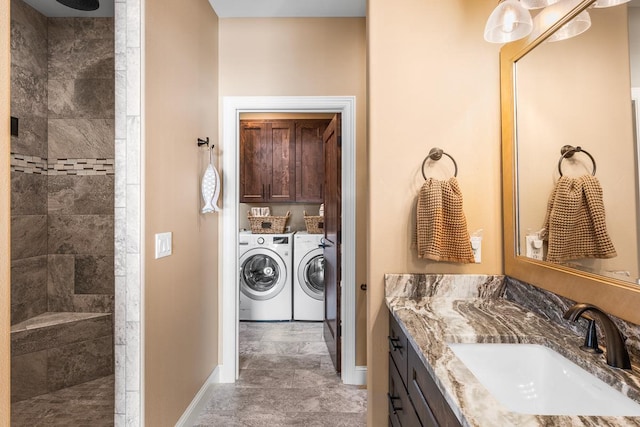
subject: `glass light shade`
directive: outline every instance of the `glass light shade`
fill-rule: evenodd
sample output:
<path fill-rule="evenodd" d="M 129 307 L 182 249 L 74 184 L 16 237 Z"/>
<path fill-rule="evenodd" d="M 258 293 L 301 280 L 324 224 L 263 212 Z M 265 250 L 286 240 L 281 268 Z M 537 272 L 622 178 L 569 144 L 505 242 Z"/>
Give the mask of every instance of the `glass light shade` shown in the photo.
<path fill-rule="evenodd" d="M 593 5 L 594 8 L 603 8 L 615 6 L 629 2 L 631 0 L 597 0 Z"/>
<path fill-rule="evenodd" d="M 591 25 L 591 21 L 589 13 L 585 10 L 579 14 L 574 18 L 559 29 L 552 35 L 546 40 L 552 42 L 560 41 L 574 37 L 586 31 Z"/>
<path fill-rule="evenodd" d="M 546 7 L 552 4 L 556 3 L 561 0 L 520 0 L 520 2 L 524 8 L 529 9 L 538 9 Z"/>
<path fill-rule="evenodd" d="M 505 43 L 520 39 L 530 34 L 533 27 L 533 23 L 529 11 L 522 6 L 518 0 L 505 0 L 498 5 L 491 14 L 485 27 L 484 33 L 484 37 L 486 41 L 494 43 Z"/>

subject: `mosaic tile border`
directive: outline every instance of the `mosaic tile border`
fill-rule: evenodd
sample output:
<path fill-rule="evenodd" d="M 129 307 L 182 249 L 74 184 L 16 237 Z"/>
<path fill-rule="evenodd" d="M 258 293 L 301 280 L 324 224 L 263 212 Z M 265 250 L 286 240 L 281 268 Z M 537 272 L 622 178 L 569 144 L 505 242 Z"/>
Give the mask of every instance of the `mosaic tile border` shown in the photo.
<path fill-rule="evenodd" d="M 10 168 L 11 172 L 22 172 L 30 174 L 38 174 L 47 175 L 47 160 L 37 156 L 33 156 L 23 155 L 11 153 Z"/>
<path fill-rule="evenodd" d="M 49 160 L 36 156 L 30 156 L 15 154 L 11 154 L 11 172 L 21 172 L 30 174 L 55 175 L 115 175 L 115 158 L 101 158 L 89 159 L 85 158 L 77 159 L 66 158 L 50 159 Z"/>
<path fill-rule="evenodd" d="M 62 158 L 60 159 L 49 159 L 48 166 L 48 175 L 115 175 L 115 158 L 76 159 Z"/>

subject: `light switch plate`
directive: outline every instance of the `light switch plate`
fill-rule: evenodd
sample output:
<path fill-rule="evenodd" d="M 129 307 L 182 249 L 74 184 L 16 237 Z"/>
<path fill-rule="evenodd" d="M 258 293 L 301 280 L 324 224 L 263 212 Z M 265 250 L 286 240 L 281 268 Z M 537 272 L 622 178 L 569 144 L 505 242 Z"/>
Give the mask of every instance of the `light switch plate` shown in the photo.
<path fill-rule="evenodd" d="M 159 233 L 155 234 L 155 259 L 160 259 L 158 258 L 166 257 L 172 254 L 172 232 L 165 232 L 163 233 Z"/>
<path fill-rule="evenodd" d="M 472 236 L 470 240 L 471 240 L 471 245 L 474 257 L 475 263 L 481 263 L 481 249 L 482 237 L 478 236 Z"/>

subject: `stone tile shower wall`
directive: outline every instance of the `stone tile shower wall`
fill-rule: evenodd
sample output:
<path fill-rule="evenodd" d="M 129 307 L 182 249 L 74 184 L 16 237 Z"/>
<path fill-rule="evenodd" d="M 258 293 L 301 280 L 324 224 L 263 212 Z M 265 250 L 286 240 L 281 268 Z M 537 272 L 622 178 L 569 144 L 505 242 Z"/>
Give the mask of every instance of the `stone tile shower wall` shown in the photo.
<path fill-rule="evenodd" d="M 12 137 L 12 325 L 45 312 L 113 312 L 114 298 L 114 43 L 113 18 L 46 18 L 20 0 L 12 0 L 12 115 L 20 119 L 19 137 Z"/>
<path fill-rule="evenodd" d="M 11 115 L 20 118 L 19 136 L 11 138 L 12 165 L 11 172 L 11 324 L 18 323 L 47 311 L 47 164 L 47 51 L 48 47 L 47 32 L 47 18 L 19 0 L 11 0 Z"/>
<path fill-rule="evenodd" d="M 48 18 L 48 248 L 49 260 L 48 311 L 112 312 L 114 299 L 114 91 L 114 39 L 113 18 Z"/>
<path fill-rule="evenodd" d="M 12 136 L 11 157 L 12 270 L 11 282 L 12 402 L 112 374 L 114 370 L 113 337 L 114 285 L 114 74 L 114 30 L 112 18 L 46 18 L 21 0 L 11 0 L 11 83 L 12 87 L 11 114 L 20 120 L 19 137 Z"/>

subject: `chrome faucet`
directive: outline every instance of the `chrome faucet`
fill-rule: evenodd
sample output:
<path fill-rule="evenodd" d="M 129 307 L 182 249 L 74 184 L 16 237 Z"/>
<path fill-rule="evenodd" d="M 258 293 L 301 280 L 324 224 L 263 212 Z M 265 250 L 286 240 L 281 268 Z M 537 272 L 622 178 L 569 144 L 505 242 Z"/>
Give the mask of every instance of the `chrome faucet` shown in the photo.
<path fill-rule="evenodd" d="M 576 303 L 564 313 L 563 318 L 572 321 L 576 321 L 582 316 L 585 311 L 589 311 L 594 318 L 600 321 L 604 335 L 606 346 L 606 360 L 607 364 L 613 367 L 624 369 L 631 369 L 631 365 L 629 355 L 624 342 L 625 339 L 620 331 L 607 314 L 597 307 L 586 303 Z"/>

